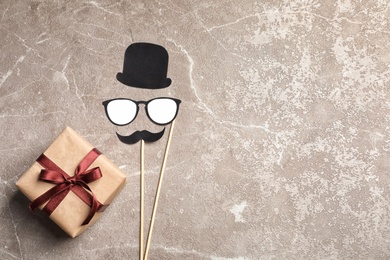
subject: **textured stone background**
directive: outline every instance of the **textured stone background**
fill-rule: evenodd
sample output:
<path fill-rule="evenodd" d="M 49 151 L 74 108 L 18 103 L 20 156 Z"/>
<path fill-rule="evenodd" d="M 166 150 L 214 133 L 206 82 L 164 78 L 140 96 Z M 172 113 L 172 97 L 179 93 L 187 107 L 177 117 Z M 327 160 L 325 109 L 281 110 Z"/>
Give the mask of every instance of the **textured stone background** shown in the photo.
<path fill-rule="evenodd" d="M 0 0 L 0 166 L 0 259 L 138 259 L 139 207 L 139 145 L 127 146 L 117 140 L 115 131 L 125 134 L 146 128 L 152 131 L 162 129 L 151 124 L 143 112 L 132 125 L 122 128 L 111 125 L 105 116 L 101 101 L 115 97 L 126 97 L 143 100 L 158 96 L 172 96 L 183 100 L 174 131 L 150 252 L 150 259 L 205 259 L 218 260 L 275 259 L 390 259 L 390 239 L 390 112 L 390 5 L 388 1 L 327 0 L 261 1 L 248 0 L 200 1 L 136 1 L 114 0 L 98 1 Z M 108 156 L 128 177 L 127 185 L 100 220 L 78 238 L 70 239 L 42 213 L 31 213 L 27 208 L 28 201 L 15 189 L 15 182 L 67 124 Z M 174 81 L 170 88 L 155 91 L 129 88 L 118 82 L 114 76 L 122 69 L 124 51 L 129 44 L 140 41 L 156 43 L 166 47 L 170 55 L 169 77 Z M 167 136 L 157 142 L 146 146 L 146 216 L 150 216 L 157 179 Z"/>

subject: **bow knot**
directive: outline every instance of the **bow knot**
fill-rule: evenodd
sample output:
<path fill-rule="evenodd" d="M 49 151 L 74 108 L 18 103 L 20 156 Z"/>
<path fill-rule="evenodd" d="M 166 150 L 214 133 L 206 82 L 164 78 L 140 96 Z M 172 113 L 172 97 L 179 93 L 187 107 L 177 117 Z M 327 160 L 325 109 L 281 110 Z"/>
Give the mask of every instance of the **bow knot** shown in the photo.
<path fill-rule="evenodd" d="M 82 224 L 83 225 L 87 225 L 97 211 L 103 211 L 105 207 L 99 202 L 88 184 L 101 178 L 102 174 L 99 167 L 88 169 L 89 167 L 101 153 L 97 149 L 93 148 L 83 159 L 76 168 L 74 176 L 70 176 L 66 173 L 47 157 L 43 154 L 36 160 L 46 169 L 42 169 L 39 175 L 39 180 L 54 184 L 56 185 L 31 202 L 30 207 L 33 211 L 34 210 L 46 202 L 48 202 L 43 209 L 46 213 L 51 214 L 71 190 L 91 208 L 89 214 Z"/>
<path fill-rule="evenodd" d="M 71 178 L 67 180 L 66 183 L 71 184 L 69 185 L 73 186 L 77 184 L 77 180 L 75 178 Z"/>

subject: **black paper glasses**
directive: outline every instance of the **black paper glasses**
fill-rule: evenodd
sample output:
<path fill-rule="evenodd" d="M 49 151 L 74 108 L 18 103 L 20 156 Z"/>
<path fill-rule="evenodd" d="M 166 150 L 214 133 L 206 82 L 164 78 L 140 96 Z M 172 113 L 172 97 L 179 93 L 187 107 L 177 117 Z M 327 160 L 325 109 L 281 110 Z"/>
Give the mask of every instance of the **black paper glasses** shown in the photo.
<path fill-rule="evenodd" d="M 154 123 L 158 125 L 166 125 L 170 123 L 174 120 L 177 115 L 181 101 L 181 100 L 173 98 L 165 97 L 160 97 L 145 101 L 135 101 L 130 99 L 122 98 L 118 98 L 104 101 L 102 104 L 104 105 L 106 114 L 109 120 L 115 125 L 122 126 L 130 124 L 136 117 L 138 113 L 139 109 L 139 104 L 144 104 L 146 113 L 149 119 Z"/>

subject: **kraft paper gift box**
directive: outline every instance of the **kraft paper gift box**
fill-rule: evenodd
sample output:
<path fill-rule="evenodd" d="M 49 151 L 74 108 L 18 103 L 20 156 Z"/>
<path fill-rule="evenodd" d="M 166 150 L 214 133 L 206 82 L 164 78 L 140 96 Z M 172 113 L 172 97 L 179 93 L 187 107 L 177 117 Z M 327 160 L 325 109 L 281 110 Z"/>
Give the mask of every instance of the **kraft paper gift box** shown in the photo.
<path fill-rule="evenodd" d="M 84 172 L 93 171 L 97 167 L 100 169 L 101 177 L 88 183 L 88 188 L 83 185 L 71 184 L 71 180 L 64 184 L 56 184 L 43 181 L 39 179 L 42 170 L 48 168 L 42 166 L 38 161 L 42 156 L 26 171 L 16 183 L 17 188 L 31 201 L 35 200 L 50 189 L 56 189 L 53 187 L 63 185 L 59 188 L 69 186 L 78 186 L 77 189 L 83 189 L 84 196 L 89 194 L 88 199 L 92 201 L 93 194 L 101 207 L 99 211 L 95 213 L 88 224 L 83 224 L 88 216 L 90 216 L 92 206 L 90 206 L 77 195 L 73 188 L 64 196 L 58 205 L 50 214 L 50 218 L 68 234 L 72 237 L 76 237 L 86 230 L 91 225 L 96 222 L 103 212 L 100 211 L 110 204 L 119 191 L 122 189 L 126 182 L 126 175 L 103 154 L 99 154 L 92 163 Z M 63 131 L 48 148 L 42 155 L 51 160 L 54 164 L 60 168 L 55 174 L 62 170 L 70 177 L 75 176 L 76 169 L 81 161 L 95 148 L 68 126 Z M 51 203 L 46 201 L 39 208 L 45 210 L 45 205 Z"/>

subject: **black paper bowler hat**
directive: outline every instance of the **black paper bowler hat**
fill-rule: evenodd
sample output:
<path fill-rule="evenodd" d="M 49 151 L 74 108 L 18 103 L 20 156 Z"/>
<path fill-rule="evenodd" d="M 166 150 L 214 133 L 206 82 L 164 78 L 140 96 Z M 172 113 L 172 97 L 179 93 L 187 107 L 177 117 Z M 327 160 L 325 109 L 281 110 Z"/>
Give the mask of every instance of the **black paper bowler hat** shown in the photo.
<path fill-rule="evenodd" d="M 158 89 L 168 87 L 171 83 L 171 79 L 167 78 L 168 62 L 169 58 L 168 53 L 165 48 L 159 45 L 148 43 L 132 43 L 126 50 L 124 60 L 123 72 L 119 72 L 116 76 L 117 80 L 126 85 L 131 87 L 153 89 Z"/>

